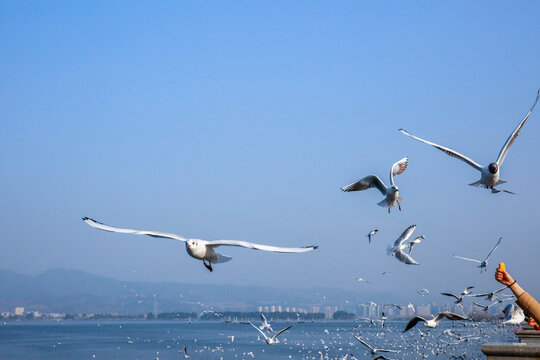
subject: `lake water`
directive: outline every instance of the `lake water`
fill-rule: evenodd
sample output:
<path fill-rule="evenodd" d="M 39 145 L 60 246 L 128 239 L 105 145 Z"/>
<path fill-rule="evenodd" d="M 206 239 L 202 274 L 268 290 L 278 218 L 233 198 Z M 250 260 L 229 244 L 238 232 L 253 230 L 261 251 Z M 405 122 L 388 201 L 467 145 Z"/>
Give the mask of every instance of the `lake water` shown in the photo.
<path fill-rule="evenodd" d="M 398 354 L 387 354 L 390 359 L 423 359 L 423 353 L 430 359 L 446 359 L 451 355 L 467 354 L 467 359 L 485 358 L 480 350 L 480 344 L 488 342 L 518 342 L 511 327 L 503 327 L 490 323 L 469 323 L 465 326 L 456 322 L 442 321 L 440 327 L 432 330 L 423 338 L 416 328 L 402 334 L 406 322 L 389 321 L 383 330 L 380 324 L 374 325 L 364 322 L 314 322 L 300 323 L 281 335 L 279 344 L 268 345 L 262 340 L 258 340 L 258 332 L 248 324 L 223 323 L 202 321 L 191 323 L 176 321 L 110 321 L 106 322 L 88 321 L 42 322 L 22 321 L 0 323 L 0 359 L 150 359 L 184 359 L 183 349 L 186 345 L 191 359 L 340 359 L 348 353 L 353 354 L 359 359 L 371 359 L 368 349 L 351 336 L 353 332 L 375 347 L 399 350 Z M 457 337 L 444 332 L 446 328 L 462 336 L 477 336 L 481 338 L 459 342 Z M 287 326 L 286 322 L 273 322 L 272 327 L 277 331 Z M 426 327 L 417 325 L 418 330 L 425 331 Z M 233 342 L 229 336 L 234 336 Z"/>

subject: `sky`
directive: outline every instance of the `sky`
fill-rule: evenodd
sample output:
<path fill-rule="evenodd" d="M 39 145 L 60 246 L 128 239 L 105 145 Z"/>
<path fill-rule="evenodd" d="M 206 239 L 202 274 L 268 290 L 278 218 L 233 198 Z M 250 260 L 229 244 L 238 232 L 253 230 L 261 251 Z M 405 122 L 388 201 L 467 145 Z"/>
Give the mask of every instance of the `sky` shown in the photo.
<path fill-rule="evenodd" d="M 130 281 L 165 281 L 306 288 L 319 286 L 413 296 L 418 289 L 457 292 L 473 284 L 478 291 L 498 289 L 492 273 L 500 260 L 525 289 L 540 297 L 537 263 L 540 252 L 538 203 L 534 196 L 539 167 L 540 108 L 533 112 L 508 154 L 500 174 L 515 195 L 493 193 L 466 185 L 479 179 L 479 174 L 470 166 L 398 133 L 399 128 L 463 152 L 482 164 L 495 161 L 502 144 L 531 107 L 540 84 L 539 3 L 535 1 L 376 2 L 276 1 L 195 2 L 93 1 L 0 1 L 0 226 L 0 268 L 33 275 L 52 268 L 71 268 Z M 303 254 L 279 254 L 236 248 L 219 249 L 234 259 L 209 273 L 198 260 L 189 257 L 178 241 L 103 232 L 89 227 L 81 219 L 84 215 L 114 226 L 170 232 L 199 239 L 235 239 L 280 246 L 319 245 L 319 250 Z M 401 212 L 376 206 L 383 197 L 375 190 L 344 194 L 339 188 L 372 173 L 387 181 L 391 164 L 409 155 L 409 167 L 395 179 L 404 200 Z M 412 223 L 427 239 L 413 250 L 419 266 L 407 266 L 386 255 L 386 248 Z M 501 236 L 503 240 L 491 259 L 487 274 L 481 274 L 474 264 L 456 259 L 451 254 L 483 259 Z M 370 246 L 365 235 L 376 226 L 380 230 Z M 367 278 L 372 284 L 358 284 L 351 276 Z"/>

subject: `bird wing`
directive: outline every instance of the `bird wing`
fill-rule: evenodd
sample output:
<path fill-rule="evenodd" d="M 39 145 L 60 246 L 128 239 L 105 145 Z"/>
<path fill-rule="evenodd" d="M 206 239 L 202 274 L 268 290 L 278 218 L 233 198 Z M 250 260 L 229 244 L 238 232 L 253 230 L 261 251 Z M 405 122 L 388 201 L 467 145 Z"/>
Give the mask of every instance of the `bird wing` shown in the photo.
<path fill-rule="evenodd" d="M 402 332 L 405 332 L 409 330 L 415 326 L 416 326 L 417 323 L 421 321 L 425 322 L 427 321 L 423 318 L 419 316 L 416 316 L 410 320 L 406 326 L 405 330 Z"/>
<path fill-rule="evenodd" d="M 488 255 L 485 260 L 486 261 L 488 261 L 490 257 L 495 250 L 500 244 L 502 240 L 502 237 L 500 237 L 496 245 L 495 246 Z"/>
<path fill-rule="evenodd" d="M 360 338 L 353 334 L 353 337 L 356 339 L 365 346 L 372 350 L 374 349 L 368 344 Z"/>
<path fill-rule="evenodd" d="M 509 149 L 519 134 L 526 121 L 529 117 L 537 103 L 540 97 L 540 89 L 539 89 L 534 103 L 524 118 L 519 124 L 506 141 L 499 154 L 497 161 L 497 164 L 500 168 L 506 156 Z"/>
<path fill-rule="evenodd" d="M 469 296 L 474 297 L 481 297 L 488 296 L 491 294 L 487 293 L 482 293 L 478 294 L 472 294 Z"/>
<path fill-rule="evenodd" d="M 473 304 L 486 310 L 488 309 L 488 306 L 483 305 L 475 302 L 472 302 Z"/>
<path fill-rule="evenodd" d="M 267 321 L 267 320 L 263 313 L 260 314 L 260 315 L 263 326 L 264 325 L 268 324 Z"/>
<path fill-rule="evenodd" d="M 293 327 L 296 324 L 292 324 L 287 327 L 277 332 L 272 338 L 274 340 L 282 333 Z"/>
<path fill-rule="evenodd" d="M 268 339 L 267 335 L 252 323 L 250 321 L 249 323 L 250 325 L 254 327 L 257 331 L 263 335 L 265 339 Z"/>
<path fill-rule="evenodd" d="M 310 251 L 314 250 L 318 248 L 318 246 L 310 246 L 294 248 L 290 248 L 271 246 L 253 243 L 244 241 L 230 240 L 217 240 L 213 241 L 206 241 L 206 246 L 214 247 L 223 246 L 234 246 L 266 251 L 285 253 L 301 253 Z"/>
<path fill-rule="evenodd" d="M 494 291 L 493 293 L 494 295 L 506 289 L 507 288 L 506 286 L 504 287 Z M 488 295 L 487 293 L 486 295 Z"/>
<path fill-rule="evenodd" d="M 434 147 L 442 151 L 448 155 L 455 158 L 459 159 L 465 162 L 476 169 L 480 171 L 483 167 L 470 158 L 456 151 L 451 149 L 417 137 L 409 133 L 403 129 L 399 129 L 399 131 L 408 136 L 418 141 L 425 143 Z"/>
<path fill-rule="evenodd" d="M 382 193 L 380 194 L 386 195 L 386 186 L 378 176 L 374 175 L 368 175 L 354 183 L 353 183 L 341 188 L 342 191 L 347 192 L 356 191 L 360 191 L 375 187 Z"/>
<path fill-rule="evenodd" d="M 414 265 L 419 265 L 419 263 L 412 258 L 409 254 L 406 254 L 403 250 L 399 250 L 395 252 L 395 257 L 400 261 L 407 264 Z"/>
<path fill-rule="evenodd" d="M 441 293 L 441 295 L 452 297 L 453 297 L 458 300 L 459 300 L 459 297 L 453 294 L 449 293 Z"/>
<path fill-rule="evenodd" d="M 400 351 L 393 350 L 381 349 L 377 349 L 378 352 L 386 352 L 397 353 Z"/>
<path fill-rule="evenodd" d="M 184 349 L 184 353 L 187 357 L 188 354 L 187 353 L 187 348 L 185 345 L 184 347 L 183 351 Z"/>
<path fill-rule="evenodd" d="M 455 255 L 454 253 L 453 255 L 454 257 L 465 260 L 474 262 L 479 263 L 481 263 L 481 261 L 474 259 L 467 258 Z"/>
<path fill-rule="evenodd" d="M 403 242 L 407 241 L 415 230 L 416 229 L 416 225 L 412 225 L 403 231 L 403 232 L 400 236 L 394 243 L 394 247 L 401 245 Z"/>
<path fill-rule="evenodd" d="M 408 163 L 408 157 L 405 157 L 397 162 L 393 164 L 393 165 L 390 172 L 390 181 L 391 185 L 394 185 L 394 175 L 399 175 L 403 173 L 407 167 Z"/>
<path fill-rule="evenodd" d="M 450 312 L 441 312 L 433 319 L 437 322 L 438 322 L 444 317 L 445 317 L 450 320 L 467 320 L 467 318 L 461 315 Z"/>
<path fill-rule="evenodd" d="M 157 238 L 167 238 L 182 241 L 186 243 L 187 239 L 179 235 L 154 231 L 140 230 L 134 230 L 130 229 L 118 228 L 106 225 L 88 217 L 84 217 L 83 220 L 89 225 L 95 228 L 106 231 L 113 232 L 121 233 L 142 235 L 146 235 Z"/>

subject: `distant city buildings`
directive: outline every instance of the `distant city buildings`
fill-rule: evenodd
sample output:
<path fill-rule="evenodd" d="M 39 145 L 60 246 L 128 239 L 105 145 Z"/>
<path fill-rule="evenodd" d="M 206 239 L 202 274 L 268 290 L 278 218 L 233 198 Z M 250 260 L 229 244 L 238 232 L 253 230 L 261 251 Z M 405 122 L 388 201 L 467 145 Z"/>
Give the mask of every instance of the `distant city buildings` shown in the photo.
<path fill-rule="evenodd" d="M 16 316 L 20 316 L 24 315 L 24 307 L 16 307 L 15 310 L 15 314 Z"/>

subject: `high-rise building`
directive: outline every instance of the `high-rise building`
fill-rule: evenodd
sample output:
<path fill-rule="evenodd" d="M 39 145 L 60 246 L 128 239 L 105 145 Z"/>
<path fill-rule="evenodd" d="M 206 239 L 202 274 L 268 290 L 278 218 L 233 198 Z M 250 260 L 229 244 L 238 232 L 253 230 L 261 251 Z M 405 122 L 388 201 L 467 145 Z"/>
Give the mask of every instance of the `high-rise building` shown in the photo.
<path fill-rule="evenodd" d="M 276 308 L 275 305 L 272 305 L 271 308 L 271 312 L 276 312 Z"/>
<path fill-rule="evenodd" d="M 277 311 L 281 313 L 282 311 L 282 307 L 280 304 L 277 308 Z"/>
<path fill-rule="evenodd" d="M 258 308 L 258 312 L 262 312 L 263 311 L 263 307 L 262 306 L 258 306 L 257 310 Z"/>
<path fill-rule="evenodd" d="M 15 315 L 21 316 L 24 315 L 24 307 L 16 307 L 15 310 Z"/>

